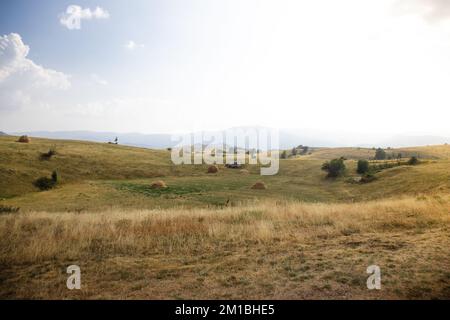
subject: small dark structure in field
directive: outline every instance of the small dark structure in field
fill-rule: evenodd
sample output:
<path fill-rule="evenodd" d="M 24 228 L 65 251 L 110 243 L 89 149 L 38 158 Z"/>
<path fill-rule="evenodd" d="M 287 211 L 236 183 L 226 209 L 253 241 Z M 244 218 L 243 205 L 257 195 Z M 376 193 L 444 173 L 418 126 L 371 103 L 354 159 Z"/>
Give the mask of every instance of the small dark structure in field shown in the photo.
<path fill-rule="evenodd" d="M 218 167 L 216 165 L 212 165 L 208 167 L 208 171 L 206 172 L 211 173 L 217 173 L 218 171 Z"/>
<path fill-rule="evenodd" d="M 26 135 L 21 135 L 23 136 L 20 136 L 18 140 L 17 141 L 17 142 L 24 143 L 28 143 L 30 142 L 30 138 Z"/>
<path fill-rule="evenodd" d="M 233 164 L 226 164 L 225 166 L 226 168 L 239 169 L 243 166 L 239 164 L 238 164 L 236 160 Z"/>
<path fill-rule="evenodd" d="M 264 182 L 256 182 L 251 188 L 251 189 L 255 189 L 262 190 L 267 189 L 267 188 Z"/>
<path fill-rule="evenodd" d="M 153 189 L 162 189 L 167 188 L 167 186 L 164 181 L 160 180 L 153 182 L 150 187 Z"/>

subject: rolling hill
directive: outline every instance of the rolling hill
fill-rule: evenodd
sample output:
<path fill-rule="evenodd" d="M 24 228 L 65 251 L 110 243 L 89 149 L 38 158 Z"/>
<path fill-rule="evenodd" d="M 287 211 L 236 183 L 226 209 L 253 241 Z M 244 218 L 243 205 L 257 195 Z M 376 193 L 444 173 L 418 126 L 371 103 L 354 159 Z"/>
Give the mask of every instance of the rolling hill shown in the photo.
<path fill-rule="evenodd" d="M 170 159 L 170 152 L 166 150 L 155 150 L 110 144 L 80 141 L 31 138 L 31 143 L 17 143 L 17 136 L 0 137 L 0 196 L 4 204 L 20 207 L 24 210 L 83 210 L 116 207 L 144 208 L 185 206 L 192 207 L 222 206 L 226 203 L 238 203 L 260 199 L 280 199 L 313 202 L 337 202 L 360 201 L 386 197 L 448 191 L 450 184 L 449 159 L 450 146 L 439 146 L 392 150 L 410 154 L 419 153 L 424 161 L 421 165 L 392 168 L 375 174 L 380 178 L 370 184 L 354 184 L 347 181 L 356 176 L 354 160 L 372 157 L 374 150 L 358 148 L 335 148 L 317 149 L 310 155 L 280 161 L 280 172 L 274 176 L 259 176 L 259 166 L 245 165 L 246 172 L 220 167 L 219 173 L 214 175 L 207 174 L 207 165 L 173 165 Z M 343 156 L 347 158 L 347 176 L 331 182 L 320 169 L 325 160 Z M 56 189 L 41 192 L 32 184 L 37 178 L 50 175 L 53 170 L 57 171 L 60 181 Z M 169 186 L 168 190 L 158 193 L 149 188 L 150 182 L 162 178 Z M 269 188 L 261 192 L 249 189 L 256 181 L 264 181 Z M 49 160 L 43 160 L 40 155 L 51 149 L 56 150 L 56 154 Z"/>
<path fill-rule="evenodd" d="M 312 154 L 281 160 L 279 174 L 261 177 L 257 166 L 245 166 L 245 171 L 219 166 L 219 173 L 208 174 L 205 165 L 172 165 L 169 151 L 145 149 L 102 143 L 31 138 L 30 143 L 17 143 L 17 137 L 6 136 L 0 138 L 0 283 L 0 298 L 47 299 L 244 299 L 412 299 L 448 299 L 450 295 L 449 242 L 450 178 L 448 146 L 409 148 L 401 151 L 421 154 L 421 163 L 413 166 L 403 165 L 377 172 L 375 181 L 368 183 L 354 183 L 356 159 L 372 156 L 373 150 L 356 148 L 315 149 Z M 345 177 L 327 180 L 320 167 L 325 160 L 343 156 L 348 157 Z M 82 290 L 67 290 L 65 269 L 74 263 L 82 268 Z M 378 264 L 382 271 L 382 290 L 366 290 L 367 265 Z M 40 191 L 32 184 L 36 178 L 50 175 L 55 169 L 60 177 L 57 187 L 48 191 Z M 164 189 L 151 189 L 153 180 L 164 180 L 168 187 Z M 266 190 L 250 189 L 255 182 L 263 180 L 267 186 Z M 40 156 L 53 148 L 57 153 L 47 160 Z"/>

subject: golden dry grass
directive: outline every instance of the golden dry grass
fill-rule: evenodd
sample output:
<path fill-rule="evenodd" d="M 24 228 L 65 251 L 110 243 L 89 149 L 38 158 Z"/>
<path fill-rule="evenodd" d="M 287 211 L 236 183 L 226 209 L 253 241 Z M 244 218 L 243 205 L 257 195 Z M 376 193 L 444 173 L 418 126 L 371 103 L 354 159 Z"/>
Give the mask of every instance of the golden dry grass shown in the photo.
<path fill-rule="evenodd" d="M 200 209 L 136 210 L 132 211 L 112 210 L 96 213 L 55 213 L 37 212 L 6 214 L 0 216 L 0 269 L 0 298 L 128 298 L 276 298 L 329 298 L 333 299 L 368 298 L 450 298 L 450 199 L 448 194 L 431 196 L 349 204 L 309 204 L 298 202 L 257 202 L 244 206 L 219 209 Z M 65 268 L 72 263 L 80 265 L 82 272 L 82 291 L 70 291 L 65 288 Z M 371 264 L 380 265 L 382 272 L 382 291 L 367 291 L 365 268 Z"/>

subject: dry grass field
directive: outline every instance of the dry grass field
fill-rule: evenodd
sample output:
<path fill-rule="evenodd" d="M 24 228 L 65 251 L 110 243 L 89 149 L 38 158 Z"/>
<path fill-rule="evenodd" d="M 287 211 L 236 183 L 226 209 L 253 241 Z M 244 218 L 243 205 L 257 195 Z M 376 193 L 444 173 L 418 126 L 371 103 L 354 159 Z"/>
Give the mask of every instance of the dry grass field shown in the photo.
<path fill-rule="evenodd" d="M 18 144 L 15 137 L 0 137 L 0 205 L 5 208 L 18 207 L 18 212 L 0 212 L 0 298 L 65 299 L 213 299 L 217 298 L 278 299 L 450 299 L 450 176 L 448 146 L 417 148 L 423 155 L 420 165 L 395 167 L 376 173 L 376 181 L 364 184 L 349 182 L 355 175 L 356 162 L 349 157 L 346 176 L 333 180 L 327 179 L 319 167 L 327 157 L 341 156 L 342 149 L 328 150 L 326 157 L 311 155 L 281 161 L 279 175 L 260 177 L 258 167 L 246 166 L 248 172 L 220 167 L 217 174 L 208 174 L 205 166 L 172 166 L 169 151 L 143 149 L 96 143 L 34 139 L 28 144 Z M 39 192 L 31 182 L 40 176 L 49 174 L 56 169 L 61 178 L 55 189 Z M 82 289 L 70 291 L 66 287 L 66 267 L 72 264 L 81 266 Z M 366 268 L 373 264 L 380 266 L 382 274 L 382 290 L 368 290 Z M 39 154 L 54 146 L 57 153 L 51 160 L 39 160 Z M 151 189 L 154 180 L 162 180 L 169 186 L 164 189 Z M 257 180 L 267 184 L 267 190 L 250 189 Z"/>
<path fill-rule="evenodd" d="M 81 214 L 34 212 L 5 215 L 0 219 L 0 232 L 1 298 L 127 298 L 163 299 L 194 298 L 349 299 L 450 298 L 450 214 L 450 195 L 431 197 L 409 198 L 352 204 L 319 204 L 263 202 L 245 206 L 220 209 L 188 209 L 90 212 Z M 70 292 L 65 286 L 65 267 L 74 263 L 81 267 L 83 290 Z M 366 287 L 366 267 L 372 264 L 379 265 L 382 271 L 382 291 L 369 291 Z"/>

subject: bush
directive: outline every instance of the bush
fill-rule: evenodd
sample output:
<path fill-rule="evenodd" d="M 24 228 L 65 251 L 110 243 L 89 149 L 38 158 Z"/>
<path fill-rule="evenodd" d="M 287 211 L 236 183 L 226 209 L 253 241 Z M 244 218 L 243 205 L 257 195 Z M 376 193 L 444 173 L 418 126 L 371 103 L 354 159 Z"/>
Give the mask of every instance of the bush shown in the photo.
<path fill-rule="evenodd" d="M 56 183 L 58 179 L 58 176 L 56 171 L 53 171 L 51 177 L 52 180 Z"/>
<path fill-rule="evenodd" d="M 417 157 L 413 156 L 408 160 L 407 164 L 410 165 L 415 165 L 419 163 L 419 161 Z"/>
<path fill-rule="evenodd" d="M 368 173 L 364 174 L 361 178 L 360 183 L 368 183 L 373 181 L 377 179 L 376 178 L 372 173 Z"/>
<path fill-rule="evenodd" d="M 49 149 L 49 151 L 45 153 L 41 153 L 40 159 L 43 160 L 50 160 L 52 156 L 56 155 L 56 150 L 54 148 L 50 148 L 52 149 Z"/>
<path fill-rule="evenodd" d="M 0 214 L 5 213 L 14 213 L 18 212 L 20 208 L 16 207 L 1 205 L 0 206 Z"/>
<path fill-rule="evenodd" d="M 379 148 L 378 148 L 375 153 L 375 159 L 378 160 L 385 160 L 386 158 L 386 153 L 383 149 Z"/>
<path fill-rule="evenodd" d="M 369 162 L 366 160 L 359 160 L 357 164 L 357 173 L 362 174 L 364 174 L 368 172 L 369 170 Z"/>
<path fill-rule="evenodd" d="M 282 159 L 286 159 L 287 157 L 287 153 L 285 149 L 281 154 L 280 157 Z"/>
<path fill-rule="evenodd" d="M 338 177 L 344 174 L 346 167 L 344 163 L 344 158 L 339 158 L 341 159 L 334 159 L 330 161 L 325 162 L 322 166 L 322 170 L 328 172 L 328 177 Z"/>
<path fill-rule="evenodd" d="M 52 178 L 45 177 L 41 177 L 35 180 L 33 184 L 38 188 L 41 190 L 49 190 L 53 188 L 56 184 L 58 179 L 58 176 L 56 171 L 53 171 L 51 177 Z"/>

